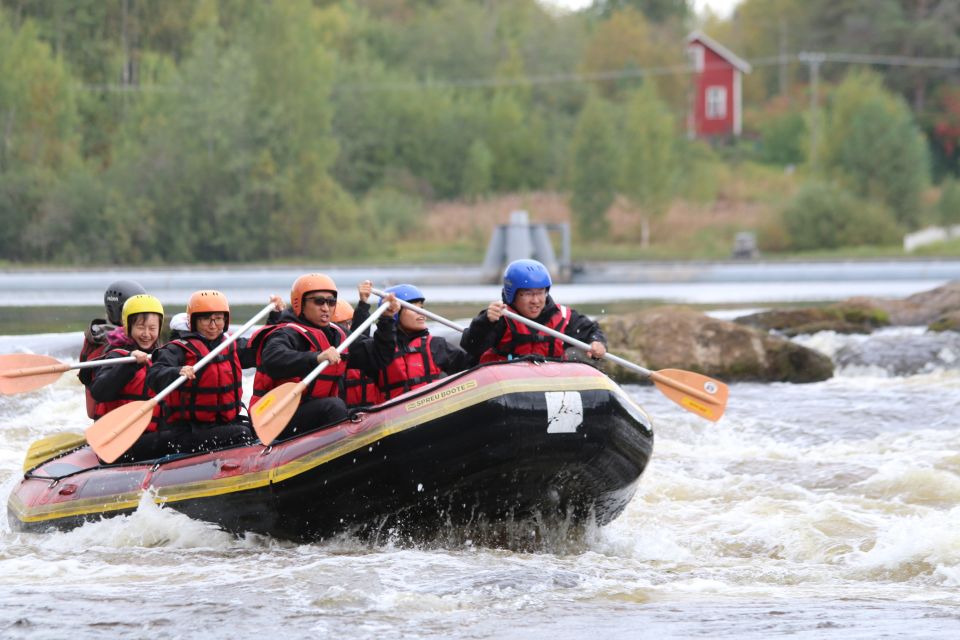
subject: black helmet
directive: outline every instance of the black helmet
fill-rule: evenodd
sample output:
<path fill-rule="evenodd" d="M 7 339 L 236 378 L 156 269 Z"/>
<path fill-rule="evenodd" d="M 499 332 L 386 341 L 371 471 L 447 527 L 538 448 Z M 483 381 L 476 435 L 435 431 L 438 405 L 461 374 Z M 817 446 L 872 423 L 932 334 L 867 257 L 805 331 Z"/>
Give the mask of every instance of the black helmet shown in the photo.
<path fill-rule="evenodd" d="M 130 280 L 122 280 L 111 283 L 107 288 L 104 295 L 104 304 L 107 316 L 107 321 L 112 325 L 120 326 L 122 319 L 122 308 L 127 299 L 135 295 L 146 293 L 145 289 L 139 284 Z"/>

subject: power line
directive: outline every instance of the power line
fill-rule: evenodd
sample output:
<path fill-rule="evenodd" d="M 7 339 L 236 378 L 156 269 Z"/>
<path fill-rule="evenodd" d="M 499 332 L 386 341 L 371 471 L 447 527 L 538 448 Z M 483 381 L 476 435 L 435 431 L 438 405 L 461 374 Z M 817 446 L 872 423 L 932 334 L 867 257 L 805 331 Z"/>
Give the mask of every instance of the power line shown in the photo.
<path fill-rule="evenodd" d="M 491 88 L 585 83 L 603 81 L 641 78 L 651 76 L 682 75 L 696 73 L 691 64 L 586 72 L 578 72 L 534 75 L 521 78 L 506 78 L 490 77 L 402 82 L 365 82 L 337 84 L 331 88 L 337 92 L 417 91 L 446 88 Z M 847 64 L 861 64 L 944 69 L 949 70 L 960 69 L 960 58 L 936 58 L 850 53 L 802 52 L 795 54 L 788 54 L 750 59 L 749 64 L 754 67 L 775 65 L 794 62 L 809 64 L 814 57 L 821 63 L 831 62 Z M 181 92 L 185 90 L 182 86 L 159 85 L 84 84 L 78 87 L 84 91 L 99 92 Z M 706 69 L 721 68 L 721 65 L 706 65 Z"/>

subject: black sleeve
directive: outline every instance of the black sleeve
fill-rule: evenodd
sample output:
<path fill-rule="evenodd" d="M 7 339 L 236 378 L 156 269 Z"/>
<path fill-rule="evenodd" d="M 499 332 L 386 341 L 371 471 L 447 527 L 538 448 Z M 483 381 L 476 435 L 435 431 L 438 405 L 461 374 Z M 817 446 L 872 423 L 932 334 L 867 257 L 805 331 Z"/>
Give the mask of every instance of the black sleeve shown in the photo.
<path fill-rule="evenodd" d="M 144 365 L 135 362 L 126 364 L 105 366 L 87 370 L 94 372 L 92 381 L 89 385 L 89 389 L 92 396 L 97 402 L 106 402 L 118 399 L 122 390 L 126 385 L 136 374 L 139 368 Z M 113 352 L 106 355 L 103 360 L 126 357 L 119 353 Z"/>
<path fill-rule="evenodd" d="M 381 370 L 387 367 L 392 360 L 396 350 L 396 324 L 391 316 L 386 316 L 386 312 L 377 320 L 377 329 L 372 338 L 360 337 L 350 346 L 347 361 L 348 368 L 361 370 L 368 375 L 375 376 Z"/>
<path fill-rule="evenodd" d="M 256 357 L 256 350 L 252 348 L 248 347 L 248 338 L 238 338 L 235 343 L 241 368 L 249 368 L 257 366 Z"/>
<path fill-rule="evenodd" d="M 152 360 L 153 364 L 149 367 L 147 374 L 147 385 L 156 392 L 161 391 L 180 377 L 180 370 L 186 362 L 186 355 L 183 349 L 170 343 L 153 351 Z"/>
<path fill-rule="evenodd" d="M 476 364 L 476 360 L 462 348 L 451 345 L 443 338 L 433 337 L 430 342 L 431 353 L 434 361 L 439 368 L 447 374 L 452 374 L 468 369 Z"/>
<path fill-rule="evenodd" d="M 365 302 L 358 302 L 354 309 L 354 313 L 350 325 L 350 334 L 363 323 L 371 315 L 371 307 L 369 303 Z"/>
<path fill-rule="evenodd" d="M 571 309 L 571 318 L 564 332 L 567 335 L 588 344 L 597 341 L 607 345 L 607 340 L 598 323 L 585 316 L 580 314 L 576 311 Z"/>
<path fill-rule="evenodd" d="M 288 328 L 279 328 L 266 337 L 262 348 L 260 368 L 263 372 L 272 378 L 277 379 L 298 377 L 302 378 L 309 374 L 317 365 L 317 352 L 312 350 L 311 344 L 296 329 Z"/>
<path fill-rule="evenodd" d="M 505 322 L 502 317 L 495 323 L 491 323 L 487 318 L 486 308 L 472 320 L 469 326 L 462 334 L 460 345 L 468 354 L 476 360 L 487 350 L 496 346 L 499 342 L 505 330 Z"/>

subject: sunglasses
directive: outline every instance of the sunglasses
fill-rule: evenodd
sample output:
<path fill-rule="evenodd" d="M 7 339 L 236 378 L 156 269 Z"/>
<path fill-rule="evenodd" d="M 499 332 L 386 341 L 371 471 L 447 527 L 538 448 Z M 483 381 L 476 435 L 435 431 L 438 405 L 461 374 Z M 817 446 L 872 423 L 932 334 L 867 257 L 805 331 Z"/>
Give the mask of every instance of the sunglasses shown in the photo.
<path fill-rule="evenodd" d="M 310 302 L 318 306 L 322 306 L 335 307 L 337 303 L 337 297 L 311 297 L 309 298 L 305 298 L 305 302 Z"/>

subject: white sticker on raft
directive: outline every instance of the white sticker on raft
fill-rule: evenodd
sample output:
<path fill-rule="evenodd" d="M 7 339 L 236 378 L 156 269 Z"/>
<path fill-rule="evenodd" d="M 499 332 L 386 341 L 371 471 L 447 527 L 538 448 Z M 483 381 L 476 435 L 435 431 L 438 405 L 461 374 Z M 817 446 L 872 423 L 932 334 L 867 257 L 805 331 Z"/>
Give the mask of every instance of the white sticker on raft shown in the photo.
<path fill-rule="evenodd" d="M 547 433 L 574 433 L 583 421 L 583 411 L 580 393 L 576 391 L 567 392 L 544 392 L 547 404 L 548 418 Z"/>

